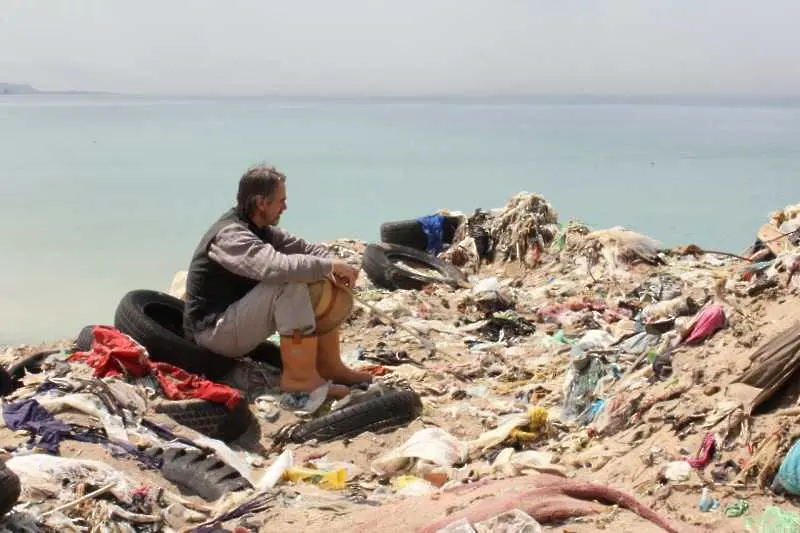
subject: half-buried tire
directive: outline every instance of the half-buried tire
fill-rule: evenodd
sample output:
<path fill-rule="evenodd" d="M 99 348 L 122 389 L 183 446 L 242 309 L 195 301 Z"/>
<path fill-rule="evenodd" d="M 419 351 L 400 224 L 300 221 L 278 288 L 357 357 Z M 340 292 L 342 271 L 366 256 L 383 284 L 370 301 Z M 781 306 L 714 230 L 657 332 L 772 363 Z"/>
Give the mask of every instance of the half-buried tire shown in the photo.
<path fill-rule="evenodd" d="M 95 325 L 88 325 L 82 328 L 77 337 L 75 343 L 75 347 L 76 351 L 83 352 L 91 350 L 93 342 L 93 333 Z M 114 327 L 107 325 L 101 325 L 104 327 Z"/>
<path fill-rule="evenodd" d="M 0 463 L 0 516 L 4 515 L 10 511 L 18 501 L 21 491 L 21 487 L 20 480 L 16 473 L 7 467 L 4 463 Z"/>
<path fill-rule="evenodd" d="M 409 289 L 418 290 L 429 284 L 445 284 L 455 287 L 460 286 L 467 280 L 461 270 L 429 253 L 412 248 L 394 244 L 379 243 L 367 245 L 364 254 L 363 268 L 370 280 L 377 286 L 391 290 L 400 289 Z M 398 260 L 410 268 L 404 268 L 396 263 Z M 433 272 L 424 273 L 426 269 Z"/>
<path fill-rule="evenodd" d="M 0 396 L 5 396 L 13 392 L 22 385 L 21 380 L 24 376 L 26 372 L 33 373 L 38 373 L 41 369 L 41 364 L 48 356 L 58 352 L 60 350 L 44 350 L 23 357 L 13 362 L 6 368 L 0 368 Z"/>
<path fill-rule="evenodd" d="M 218 458 L 213 454 L 207 455 L 199 450 L 188 448 L 171 447 L 164 452 L 161 470 L 163 476 L 180 487 L 201 497 L 207 501 L 213 502 L 230 493 L 252 488 L 251 483 L 235 469 Z"/>
<path fill-rule="evenodd" d="M 175 401 L 165 400 L 156 402 L 153 408 L 155 412 L 168 416 L 180 424 L 212 438 L 227 442 L 237 439 L 248 429 L 253 419 L 247 400 L 243 399 L 231 410 L 221 404 L 200 399 Z"/>
<path fill-rule="evenodd" d="M 163 292 L 142 289 L 131 291 L 124 295 L 117 307 L 114 319 L 114 327 L 130 336 L 146 348 L 152 360 L 169 363 L 193 373 L 202 375 L 212 380 L 220 378 L 234 366 L 235 360 L 214 353 L 186 339 L 183 335 L 183 314 L 185 305 L 183 301 Z M 266 341 L 245 356 L 268 363 L 276 367 L 281 368 L 279 348 L 273 343 Z"/>
<path fill-rule="evenodd" d="M 407 425 L 422 413 L 422 403 L 417 393 L 410 390 L 399 390 L 343 407 L 326 415 L 292 427 L 285 436 L 290 442 L 301 443 L 314 439 L 320 442 L 353 437 L 364 432 L 387 430 Z"/>

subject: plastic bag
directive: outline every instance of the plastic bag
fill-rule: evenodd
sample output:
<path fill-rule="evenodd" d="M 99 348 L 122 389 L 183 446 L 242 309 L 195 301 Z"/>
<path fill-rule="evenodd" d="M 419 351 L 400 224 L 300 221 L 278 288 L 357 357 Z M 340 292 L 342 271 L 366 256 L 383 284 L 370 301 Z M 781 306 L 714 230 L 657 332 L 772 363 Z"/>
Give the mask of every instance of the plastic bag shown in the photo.
<path fill-rule="evenodd" d="M 434 463 L 440 466 L 449 466 L 466 460 L 468 451 L 467 445 L 463 443 L 442 429 L 433 427 L 424 429 L 414 434 L 406 443 L 374 460 L 371 466 L 372 470 L 378 475 L 393 475 L 406 469 L 412 459 L 420 459 Z"/>

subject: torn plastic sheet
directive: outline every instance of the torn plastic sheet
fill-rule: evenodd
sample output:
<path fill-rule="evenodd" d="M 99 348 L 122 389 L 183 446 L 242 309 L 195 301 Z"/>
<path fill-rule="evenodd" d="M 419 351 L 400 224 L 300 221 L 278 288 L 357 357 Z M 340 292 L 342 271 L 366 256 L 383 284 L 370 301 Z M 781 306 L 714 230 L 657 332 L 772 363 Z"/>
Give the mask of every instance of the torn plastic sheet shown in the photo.
<path fill-rule="evenodd" d="M 110 492 L 122 503 L 131 503 L 131 489 L 140 483 L 129 479 L 117 469 L 102 461 L 74 459 L 44 454 L 28 454 L 11 457 L 5 464 L 24 482 L 22 486 L 23 492 L 29 495 L 28 499 L 36 499 L 44 495 L 49 495 L 65 501 L 75 496 L 75 489 L 79 483 L 88 483 L 97 487 L 115 483 Z"/>
<path fill-rule="evenodd" d="M 419 459 L 432 462 L 440 466 L 450 466 L 467 460 L 468 446 L 443 430 L 434 427 L 420 430 L 401 446 L 381 456 L 373 461 L 371 468 L 377 475 L 392 475 L 406 469 L 410 464 L 412 459 Z"/>
<path fill-rule="evenodd" d="M 69 408 L 75 409 L 99 419 L 103 425 L 109 438 L 120 441 L 129 442 L 129 438 L 122 418 L 118 415 L 112 415 L 97 396 L 86 393 L 75 393 L 57 397 L 55 396 L 40 395 L 36 397 L 37 402 L 46 410 L 52 414 L 58 413 Z"/>
<path fill-rule="evenodd" d="M 527 412 L 508 415 L 499 421 L 496 428 L 483 433 L 474 440 L 469 443 L 471 457 L 494 447 L 506 441 L 514 430 L 520 427 L 529 425 L 531 421 L 530 415 Z"/>
<path fill-rule="evenodd" d="M 242 455 L 237 453 L 222 441 L 201 435 L 194 439 L 197 444 L 214 450 L 217 457 L 236 470 L 255 487 L 256 481 L 252 467 L 250 465 Z"/>

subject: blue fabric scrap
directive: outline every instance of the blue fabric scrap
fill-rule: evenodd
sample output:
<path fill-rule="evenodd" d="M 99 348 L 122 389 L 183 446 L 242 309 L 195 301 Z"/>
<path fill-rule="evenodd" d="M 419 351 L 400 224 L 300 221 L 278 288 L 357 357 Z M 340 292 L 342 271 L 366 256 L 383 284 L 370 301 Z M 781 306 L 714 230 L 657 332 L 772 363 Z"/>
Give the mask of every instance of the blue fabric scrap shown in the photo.
<path fill-rule="evenodd" d="M 424 232 L 427 238 L 427 252 L 436 255 L 444 249 L 444 223 L 445 217 L 442 215 L 429 215 L 418 218 L 417 220 L 421 225 Z"/>
<path fill-rule="evenodd" d="M 29 443 L 34 444 L 38 435 L 39 439 L 38 446 L 43 449 L 53 454 L 57 454 L 60 442 L 71 434 L 71 427 L 62 421 L 56 419 L 34 399 L 28 399 L 17 402 L 3 404 L 3 417 L 8 428 L 15 430 L 27 430 L 31 432 Z"/>
<path fill-rule="evenodd" d="M 49 412 L 34 398 L 3 404 L 3 417 L 7 427 L 14 430 L 28 430 L 31 434 L 28 443 L 57 456 L 61 441 L 67 439 L 83 442 L 102 444 L 116 457 L 132 456 L 147 466 L 156 469 L 160 468 L 161 463 L 160 459 L 152 458 L 130 443 L 113 440 L 92 430 L 70 425 L 56 418 Z"/>

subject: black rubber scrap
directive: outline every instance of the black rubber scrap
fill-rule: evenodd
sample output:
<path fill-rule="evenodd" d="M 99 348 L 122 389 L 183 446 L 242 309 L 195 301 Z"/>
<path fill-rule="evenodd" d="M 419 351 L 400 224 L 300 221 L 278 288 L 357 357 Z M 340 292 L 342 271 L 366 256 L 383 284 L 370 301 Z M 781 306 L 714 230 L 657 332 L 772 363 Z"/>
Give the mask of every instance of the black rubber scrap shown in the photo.
<path fill-rule="evenodd" d="M 21 491 L 21 486 L 19 477 L 3 463 L 0 466 L 0 516 L 4 515 L 11 510 L 18 501 Z"/>
<path fill-rule="evenodd" d="M 242 399 L 232 410 L 221 404 L 200 399 L 173 401 L 165 400 L 154 404 L 154 411 L 168 416 L 178 423 L 212 438 L 228 442 L 234 440 L 246 432 L 253 420 L 253 416 L 246 401 Z"/>
<path fill-rule="evenodd" d="M 198 495 L 207 501 L 212 502 L 231 492 L 235 492 L 252 488 L 251 483 L 235 469 L 213 454 L 208 454 L 196 449 L 177 447 L 171 447 L 164 452 L 161 470 L 163 476 L 184 490 Z"/>
<path fill-rule="evenodd" d="M 365 432 L 391 429 L 407 425 L 422 413 L 422 403 L 417 393 L 411 390 L 397 390 L 338 409 L 326 415 L 292 427 L 286 437 L 290 442 L 301 443 L 314 439 L 322 442 L 340 438 L 349 438 Z"/>

